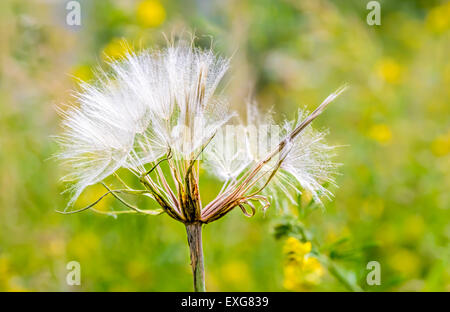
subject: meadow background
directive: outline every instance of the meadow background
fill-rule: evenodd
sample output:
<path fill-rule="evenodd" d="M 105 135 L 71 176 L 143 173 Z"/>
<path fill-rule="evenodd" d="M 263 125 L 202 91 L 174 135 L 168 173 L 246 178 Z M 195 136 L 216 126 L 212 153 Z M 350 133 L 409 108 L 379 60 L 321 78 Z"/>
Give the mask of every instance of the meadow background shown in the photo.
<path fill-rule="evenodd" d="M 366 23 L 367 1 L 282 0 L 176 1 L 153 0 L 137 1 L 81 1 L 81 27 L 66 25 L 65 1 L 37 0 L 30 1 L 2 0 L 0 7 L 0 291 L 191 291 L 192 283 L 184 226 L 165 215 L 154 217 L 131 215 L 114 218 L 89 212 L 67 216 L 54 212 L 66 206 L 67 196 L 60 194 L 64 187 L 59 181 L 64 169 L 50 157 L 58 150 L 50 136 L 61 132 L 55 106 L 72 101 L 71 90 L 77 87 L 77 79 L 90 80 L 95 67 L 104 65 L 107 58 L 119 58 L 124 52 L 123 38 L 135 49 L 164 45 L 163 32 L 196 31 L 198 45 L 208 47 L 214 37 L 214 51 L 226 56 L 233 56 L 226 89 L 231 104 L 239 109 L 251 94 L 263 109 L 275 108 L 276 118 L 291 117 L 299 106 L 312 109 L 344 82 L 352 86 L 313 124 L 330 129 L 329 144 L 343 145 L 336 160 L 342 164 L 333 201 L 326 201 L 324 210 L 314 204 L 306 194 L 299 199 L 299 205 L 272 206 L 265 216 L 260 211 L 254 218 L 246 218 L 237 210 L 204 229 L 204 247 L 208 289 L 218 291 L 339 291 L 354 290 L 377 291 L 450 291 L 450 195 L 450 1 L 381 1 L 381 26 L 370 26 Z M 81 263 L 81 286 L 67 286 L 65 265 L 73 259 Z M 381 266 L 381 286 L 371 286 L 366 283 L 368 261 L 378 261 Z M 80 207 L 104 193 L 100 188 L 90 187 L 76 205 Z M 204 176 L 203 193 L 211 197 L 218 184 L 212 177 Z M 104 200 L 102 208 L 117 204 L 112 200 Z M 152 201 L 138 203 L 145 208 L 152 208 Z"/>

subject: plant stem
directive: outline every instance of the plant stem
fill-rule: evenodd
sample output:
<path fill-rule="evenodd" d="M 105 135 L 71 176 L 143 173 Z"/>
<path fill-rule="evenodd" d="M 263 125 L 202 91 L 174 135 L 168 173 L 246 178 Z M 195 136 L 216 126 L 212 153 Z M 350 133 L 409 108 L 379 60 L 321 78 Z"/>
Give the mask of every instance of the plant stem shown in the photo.
<path fill-rule="evenodd" d="M 193 275 L 194 283 L 194 292 L 206 292 L 205 283 L 204 264 L 202 244 L 202 223 L 191 223 L 186 225 L 187 237 L 190 250 L 190 256 Z"/>
<path fill-rule="evenodd" d="M 345 276 L 337 266 L 329 262 L 328 267 L 328 271 L 345 287 L 350 291 L 355 292 L 361 292 L 364 290 L 360 287 L 355 283 L 351 281 Z"/>

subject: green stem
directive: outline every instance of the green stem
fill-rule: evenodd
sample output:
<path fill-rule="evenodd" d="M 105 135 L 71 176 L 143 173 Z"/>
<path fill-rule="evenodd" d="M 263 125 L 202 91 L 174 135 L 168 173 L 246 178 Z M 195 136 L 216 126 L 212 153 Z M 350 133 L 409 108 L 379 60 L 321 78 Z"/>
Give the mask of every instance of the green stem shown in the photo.
<path fill-rule="evenodd" d="M 348 280 L 338 267 L 331 263 L 328 263 L 328 271 L 345 287 L 350 291 L 355 292 L 361 292 L 364 290 L 363 289 L 354 283 Z"/>
<path fill-rule="evenodd" d="M 186 225 L 187 237 L 190 250 L 190 256 L 193 275 L 194 283 L 194 292 L 206 292 L 205 283 L 204 262 L 202 244 L 202 223 L 191 223 Z"/>

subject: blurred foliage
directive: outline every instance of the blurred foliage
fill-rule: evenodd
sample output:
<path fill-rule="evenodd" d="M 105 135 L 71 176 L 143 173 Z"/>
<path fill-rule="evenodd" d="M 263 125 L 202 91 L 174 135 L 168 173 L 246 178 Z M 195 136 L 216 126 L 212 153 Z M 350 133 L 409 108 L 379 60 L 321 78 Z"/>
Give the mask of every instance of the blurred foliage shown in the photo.
<path fill-rule="evenodd" d="M 89 212 L 67 216 L 54 213 L 68 202 L 60 182 L 61 168 L 50 158 L 57 148 L 50 136 L 60 132 L 55 106 L 72 101 L 70 90 L 76 87 L 78 79 L 91 80 L 95 67 L 105 65 L 105 61 L 119 57 L 128 49 L 140 49 L 165 44 L 165 35 L 195 30 L 199 45 L 210 46 L 223 55 L 233 55 L 227 90 L 232 105 L 239 109 L 251 93 L 263 109 L 274 107 L 280 118 L 289 116 L 301 105 L 312 109 L 331 92 L 346 82 L 352 87 L 315 122 L 315 126 L 330 128 L 329 143 L 342 146 L 337 159 L 342 163 L 333 201 L 327 201 L 322 210 L 304 193 L 296 206 L 275 207 L 248 220 L 237 211 L 205 228 L 204 239 L 208 289 L 221 291 L 344 290 L 386 291 L 410 290 L 415 291 L 450 290 L 449 218 L 450 198 L 450 107 L 450 3 L 445 1 L 381 1 L 381 26 L 366 25 L 366 1 L 285 0 L 175 1 L 168 0 L 122 1 L 81 1 L 82 25 L 78 27 L 65 25 L 65 1 L 38 1 L 5 0 L 0 4 L 0 290 L 107 291 L 163 291 L 192 290 L 184 226 L 167 217 L 123 216 L 116 219 Z M 66 264 L 71 260 L 80 261 L 82 286 L 66 286 Z M 381 266 L 381 286 L 368 286 L 366 263 L 377 260 Z M 205 200 L 211 200 L 218 186 L 218 182 L 205 175 L 202 185 Z M 101 188 L 91 187 L 78 202 L 80 206 L 98 197 Z M 99 208 L 118 204 L 112 200 L 106 200 Z M 144 208 L 151 208 L 154 202 L 138 202 Z"/>

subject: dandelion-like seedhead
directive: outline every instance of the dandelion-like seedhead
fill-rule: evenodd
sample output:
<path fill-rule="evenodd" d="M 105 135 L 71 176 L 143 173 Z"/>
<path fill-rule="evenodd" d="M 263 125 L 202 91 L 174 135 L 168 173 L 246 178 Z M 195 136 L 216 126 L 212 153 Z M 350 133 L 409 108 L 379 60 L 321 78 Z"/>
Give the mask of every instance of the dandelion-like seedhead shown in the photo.
<path fill-rule="evenodd" d="M 129 210 L 109 212 L 113 215 L 128 212 L 155 214 L 153 210 L 141 210 L 125 201 L 120 194 L 145 195 L 151 197 L 161 206 L 161 211 L 184 223 L 200 222 L 207 223 L 218 219 L 237 206 L 248 216 L 254 215 L 257 204 L 266 209 L 270 204 L 271 195 L 280 193 L 293 200 L 293 193 L 308 190 L 318 202 L 321 195 L 330 196 L 330 192 L 321 185 L 325 182 L 332 182 L 336 165 L 332 162 L 333 148 L 324 143 L 325 132 L 313 130 L 310 124 L 344 88 L 339 89 L 329 97 L 310 116 L 300 109 L 296 121 L 287 121 L 281 126 L 277 125 L 269 114 L 261 114 L 254 103 L 248 105 L 247 120 L 243 123 L 236 113 L 230 111 L 226 99 L 215 91 L 228 68 L 229 60 L 214 55 L 211 50 L 203 50 L 181 41 L 161 50 L 150 50 L 137 53 L 131 51 L 123 59 L 111 62 L 109 72 L 98 71 L 95 83 L 81 83 L 81 90 L 75 94 L 78 105 L 62 111 L 64 132 L 58 139 L 63 151 L 58 156 L 69 166 L 70 172 L 63 179 L 72 182 L 68 190 L 73 194 L 68 206 L 72 205 L 87 186 L 102 182 L 107 192 L 123 203 Z M 223 181 L 223 187 L 214 200 L 204 206 L 200 198 L 199 181 L 200 165 Z M 142 189 L 135 190 L 126 185 L 117 173 L 118 168 L 125 168 L 132 172 L 142 184 Z M 124 188 L 116 190 L 107 186 L 103 181 L 113 174 Z M 162 162 L 168 163 L 165 171 L 161 167 Z"/>

